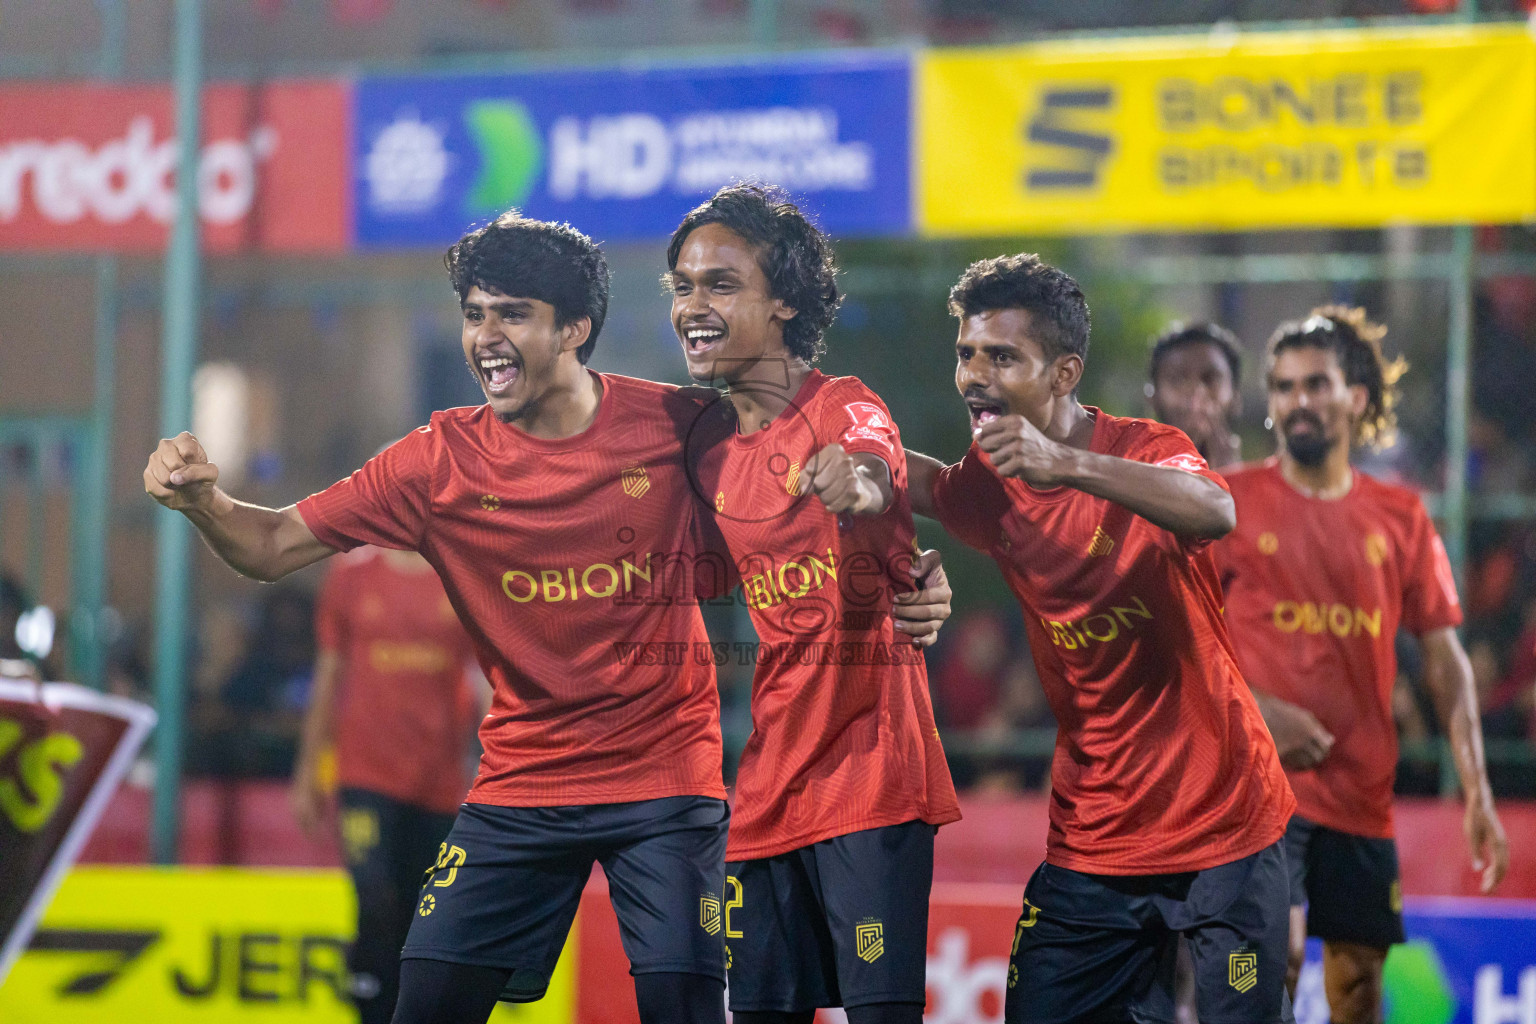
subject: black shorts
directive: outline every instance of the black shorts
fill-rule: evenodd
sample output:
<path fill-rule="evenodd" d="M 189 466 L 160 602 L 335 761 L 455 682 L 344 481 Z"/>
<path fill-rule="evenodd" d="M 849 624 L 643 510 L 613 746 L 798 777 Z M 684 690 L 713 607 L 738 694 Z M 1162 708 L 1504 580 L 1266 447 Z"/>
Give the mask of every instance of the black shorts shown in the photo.
<path fill-rule="evenodd" d="M 1359 836 L 1335 830 L 1296 815 L 1290 820 L 1285 837 L 1291 880 L 1292 905 L 1307 904 L 1307 934 L 1328 941 L 1352 942 L 1383 949 L 1406 940 L 1402 916 L 1402 900 L 1397 851 L 1394 840 Z"/>
<path fill-rule="evenodd" d="M 797 1012 L 822 1007 L 892 1002 L 924 1003 L 928 909 L 932 877 L 935 827 L 920 820 L 843 835 L 773 857 L 727 864 L 724 910 L 729 970 L 729 1003 L 732 1011 Z"/>
<path fill-rule="evenodd" d="M 636 802 L 600 805 L 517 808 L 465 803 L 423 884 L 402 956 L 508 969 L 513 973 L 501 998 L 509 1002 L 541 999 L 569 932 L 594 860 L 603 866 L 632 974 L 671 972 L 699 974 L 724 980 L 724 953 L 719 914 L 729 813 L 725 801 L 693 795 Z"/>
<path fill-rule="evenodd" d="M 1050 1024 L 1135 1021 L 1139 1024 L 1171 1024 L 1175 1019 L 1174 985 L 1179 935 L 1186 935 L 1195 969 L 1198 1018 L 1204 1024 L 1295 1024 L 1284 986 L 1287 954 L 1289 894 L 1284 847 L 1279 842 L 1238 861 L 1196 872 L 1148 876 L 1092 875 L 1042 863 L 1027 885 L 1023 911 L 1014 934 L 1004 1018 L 1010 1024 Z"/>

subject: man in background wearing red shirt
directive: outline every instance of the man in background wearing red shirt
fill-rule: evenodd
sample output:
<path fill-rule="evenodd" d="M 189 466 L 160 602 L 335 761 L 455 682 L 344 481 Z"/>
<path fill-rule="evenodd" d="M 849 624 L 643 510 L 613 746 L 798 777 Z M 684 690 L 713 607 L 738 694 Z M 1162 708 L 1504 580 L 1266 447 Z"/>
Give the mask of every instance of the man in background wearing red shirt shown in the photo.
<path fill-rule="evenodd" d="M 292 801 L 302 827 L 313 833 L 320 821 L 328 789 L 319 766 L 323 755 L 334 748 L 339 833 L 357 897 L 357 928 L 349 956 L 351 991 L 363 1024 L 387 1024 L 395 1011 L 400 952 L 415 909 L 423 868 L 434 862 L 469 783 L 465 762 L 479 704 L 472 690 L 472 647 L 434 570 L 418 553 L 366 546 L 338 559 L 321 588 L 316 610 L 317 654 L 313 684 L 292 785 Z"/>
<path fill-rule="evenodd" d="M 983 260 L 969 267 L 950 293 L 950 311 L 960 320 L 955 383 L 969 410 L 976 442 L 952 467 L 909 452 L 913 507 L 996 560 L 1022 607 L 1039 676 L 1058 722 L 1046 859 L 1029 882 L 1014 939 L 1005 1009 L 1007 1022 L 1173 1021 L 1176 944 L 1181 933 L 1190 940 L 1202 1019 L 1265 1024 L 1293 1019 L 1284 982 L 1289 884 L 1281 841 L 1294 804 L 1274 747 L 1235 660 L 1221 613 L 1222 597 L 1209 542 L 1233 528 L 1233 507 L 1223 483 L 1178 429 L 1081 405 L 1076 396 L 1089 340 L 1089 309 L 1075 280 L 1031 254 Z"/>
<path fill-rule="evenodd" d="M 1288 858 L 1293 877 L 1290 983 L 1294 987 L 1307 932 L 1324 940 L 1324 983 L 1334 1023 L 1373 1024 L 1380 1016 L 1383 966 L 1389 945 L 1405 940 L 1391 804 L 1398 750 L 1391 700 L 1396 671 L 1394 640 L 1400 626 L 1417 635 L 1424 651 L 1425 679 L 1448 729 L 1466 801 L 1465 834 L 1486 894 L 1503 877 L 1508 854 L 1485 772 L 1476 693 L 1470 666 L 1454 629 L 1462 620 L 1455 584 L 1443 546 L 1417 495 L 1351 469 L 1352 445 L 1389 443 L 1394 426 L 1395 384 L 1403 365 L 1384 361 L 1379 342 L 1385 330 L 1356 309 L 1324 306 L 1305 321 L 1282 324 L 1269 344 L 1267 375 L 1269 415 L 1279 446 L 1275 458 L 1227 474 L 1237 509 L 1237 528 L 1217 546 L 1226 597 L 1226 612 L 1241 666 L 1282 749 L 1298 808 L 1287 829 Z"/>
<path fill-rule="evenodd" d="M 883 402 L 855 377 L 829 377 L 814 368 L 839 302 L 829 241 L 791 202 L 761 185 L 727 186 L 684 218 L 668 246 L 673 323 L 694 380 L 723 380 L 729 387 L 717 410 L 732 433 L 722 441 L 696 434 L 689 460 L 741 578 L 760 648 L 752 693 L 753 731 L 740 760 L 728 849 L 724 917 L 733 1015 L 737 1024 L 809 1024 L 819 1006 L 845 1006 L 850 1024 L 921 1024 L 924 1006 L 928 908 L 936 827 L 961 817 L 931 709 L 922 649 L 891 626 L 895 597 L 915 591 L 915 538 L 899 434 Z"/>

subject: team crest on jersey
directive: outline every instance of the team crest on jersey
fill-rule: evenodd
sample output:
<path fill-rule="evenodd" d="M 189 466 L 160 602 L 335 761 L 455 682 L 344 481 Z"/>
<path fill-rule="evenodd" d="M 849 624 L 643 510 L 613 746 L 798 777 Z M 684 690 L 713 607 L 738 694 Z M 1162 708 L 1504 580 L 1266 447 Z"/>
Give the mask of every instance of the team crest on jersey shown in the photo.
<path fill-rule="evenodd" d="M 1101 527 L 1097 527 L 1088 549 L 1088 555 L 1095 557 L 1109 555 L 1115 547 L 1115 542 Z"/>
<path fill-rule="evenodd" d="M 646 469 L 642 466 L 634 466 L 622 470 L 620 477 L 622 489 L 627 496 L 638 499 L 648 492 L 651 486 Z"/>
<path fill-rule="evenodd" d="M 723 513 L 725 506 L 725 496 L 722 490 L 715 495 L 714 505 L 717 513 Z"/>
<path fill-rule="evenodd" d="M 1268 556 L 1275 554 L 1278 550 L 1279 545 L 1277 536 L 1272 532 L 1267 531 L 1260 534 L 1256 542 L 1256 546 L 1260 553 Z"/>
<path fill-rule="evenodd" d="M 887 413 L 875 403 L 867 402 L 853 402 L 844 406 L 854 424 L 844 432 L 846 438 L 877 442 L 887 449 L 893 451 L 896 438 L 896 430 Z"/>
<path fill-rule="evenodd" d="M 484 494 L 479 498 L 480 507 L 486 511 L 495 511 L 499 509 L 501 505 L 501 501 L 497 496 L 490 494 Z"/>
<path fill-rule="evenodd" d="M 1207 470 L 1208 466 L 1204 459 L 1197 454 L 1185 453 L 1179 453 L 1153 464 L 1158 467 L 1173 468 L 1193 473 L 1198 473 Z"/>
<path fill-rule="evenodd" d="M 801 477 L 801 467 L 799 461 L 791 462 L 785 477 L 784 484 L 785 490 L 791 495 L 798 495 L 798 490 Z"/>
<path fill-rule="evenodd" d="M 1382 567 L 1389 549 L 1387 539 L 1381 533 L 1371 533 L 1365 540 L 1365 556 L 1369 564 L 1375 567 Z"/>
<path fill-rule="evenodd" d="M 1232 952 L 1229 957 L 1229 983 L 1237 992 L 1246 993 L 1257 984 L 1258 966 L 1258 958 L 1256 952 L 1240 949 Z"/>
<path fill-rule="evenodd" d="M 700 899 L 700 925 L 707 934 L 715 935 L 721 931 L 721 906 L 718 898 L 704 894 Z"/>
<path fill-rule="evenodd" d="M 884 952 L 882 922 L 877 919 L 872 919 L 856 924 L 855 930 L 856 952 L 857 956 L 867 962 L 872 963 L 881 957 Z"/>

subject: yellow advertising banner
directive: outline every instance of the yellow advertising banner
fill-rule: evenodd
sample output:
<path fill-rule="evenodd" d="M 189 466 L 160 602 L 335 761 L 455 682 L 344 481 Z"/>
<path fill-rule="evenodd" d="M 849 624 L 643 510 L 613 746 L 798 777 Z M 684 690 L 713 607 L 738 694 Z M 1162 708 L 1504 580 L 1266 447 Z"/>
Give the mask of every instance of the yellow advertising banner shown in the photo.
<path fill-rule="evenodd" d="M 30 944 L 0 988 L 0 1019 L 7 1024 L 222 1024 L 249 1020 L 280 1024 L 355 1024 L 358 1015 L 346 1000 L 345 954 L 354 923 L 354 896 L 348 879 L 341 871 L 81 867 L 67 876 Z M 575 1011 L 575 941 L 569 942 L 543 1001 L 519 1006 L 499 1004 L 490 1024 L 573 1024 Z"/>
<path fill-rule="evenodd" d="M 1509 222 L 1536 217 L 1536 42 L 1522 26 L 1438 26 L 1425 28 L 1210 34 L 1197 37 L 1135 38 L 928 52 L 917 59 L 918 218 L 921 231 L 937 235 L 1375 226 L 1397 223 Z"/>

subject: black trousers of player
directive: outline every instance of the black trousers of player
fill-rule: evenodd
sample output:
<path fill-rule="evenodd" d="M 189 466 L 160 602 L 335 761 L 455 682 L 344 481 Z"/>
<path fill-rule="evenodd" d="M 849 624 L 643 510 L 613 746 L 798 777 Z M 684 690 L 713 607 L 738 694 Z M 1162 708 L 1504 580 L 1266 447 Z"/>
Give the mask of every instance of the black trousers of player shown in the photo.
<path fill-rule="evenodd" d="M 436 862 L 439 845 L 452 827 L 455 816 L 425 810 L 371 791 L 348 788 L 339 793 L 339 822 L 345 858 L 357 895 L 357 933 L 348 955 L 351 993 L 363 1024 L 388 1024 L 394 1011 L 399 985 L 400 952 L 410 926 L 423 875 Z"/>

